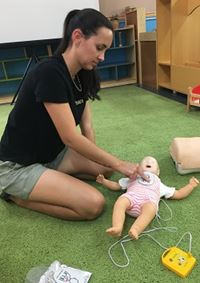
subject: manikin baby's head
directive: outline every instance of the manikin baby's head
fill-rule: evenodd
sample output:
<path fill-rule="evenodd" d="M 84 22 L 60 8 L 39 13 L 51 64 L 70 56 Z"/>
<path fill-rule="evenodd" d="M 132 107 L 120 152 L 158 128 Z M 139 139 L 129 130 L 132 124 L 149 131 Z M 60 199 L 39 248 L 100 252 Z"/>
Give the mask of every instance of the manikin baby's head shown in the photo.
<path fill-rule="evenodd" d="M 158 176 L 159 176 L 160 172 L 159 166 L 157 160 L 153 157 L 149 156 L 145 156 L 147 157 L 144 157 L 142 161 L 140 163 L 140 167 L 143 171 L 147 171 L 155 174 Z"/>

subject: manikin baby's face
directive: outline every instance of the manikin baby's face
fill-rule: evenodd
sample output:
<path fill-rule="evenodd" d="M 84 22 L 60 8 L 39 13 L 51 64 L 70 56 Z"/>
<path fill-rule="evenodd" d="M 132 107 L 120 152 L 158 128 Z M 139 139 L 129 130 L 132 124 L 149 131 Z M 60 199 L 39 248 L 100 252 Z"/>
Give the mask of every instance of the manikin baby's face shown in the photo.
<path fill-rule="evenodd" d="M 147 156 L 141 161 L 140 166 L 143 171 L 147 171 L 155 174 L 158 176 L 160 172 L 157 160 L 154 158 L 150 156 Z"/>

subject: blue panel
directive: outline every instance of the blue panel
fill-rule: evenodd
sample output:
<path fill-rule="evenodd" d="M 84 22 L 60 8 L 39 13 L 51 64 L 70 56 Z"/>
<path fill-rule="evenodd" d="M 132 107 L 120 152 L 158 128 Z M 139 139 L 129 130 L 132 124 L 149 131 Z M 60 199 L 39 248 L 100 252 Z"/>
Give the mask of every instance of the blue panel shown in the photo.
<path fill-rule="evenodd" d="M 124 28 L 126 23 L 125 24 L 125 19 L 120 19 L 119 22 L 119 28 Z"/>
<path fill-rule="evenodd" d="M 30 46 L 26 47 L 26 52 L 28 57 L 30 57 L 34 55 L 39 56 L 37 57 L 42 56 L 46 56 L 48 55 L 48 51 L 47 50 L 46 45 L 41 45 L 39 46 Z"/>
<path fill-rule="evenodd" d="M 0 79 L 5 79 L 5 76 L 2 63 L 0 63 Z"/>
<path fill-rule="evenodd" d="M 127 37 L 125 32 L 123 31 L 116 31 L 114 37 L 115 35 L 115 47 L 126 46 L 127 44 Z"/>
<path fill-rule="evenodd" d="M 113 50 L 108 49 L 105 56 L 105 60 L 98 65 L 100 67 L 106 65 L 115 65 L 124 63 L 125 64 L 129 61 L 128 54 L 129 56 L 128 48 L 118 48 L 114 49 L 111 49 Z"/>
<path fill-rule="evenodd" d="M 0 82 L 0 96 L 6 94 L 4 95 L 8 94 L 12 94 L 16 93 L 17 89 L 19 85 L 20 81 L 18 80 L 19 81 L 14 81 Z"/>
<path fill-rule="evenodd" d="M 127 38 L 127 36 L 126 31 L 122 30 L 116 30 L 114 34 L 114 38 L 112 43 L 111 48 L 115 47 L 126 46 L 128 45 Z"/>
<path fill-rule="evenodd" d="M 10 59 L 23 58 L 25 57 L 24 50 L 23 48 L 12 48 L 8 49 L 0 49 L 0 60 Z"/>
<path fill-rule="evenodd" d="M 7 73 L 8 78 L 14 78 L 23 76 L 24 73 L 26 69 L 28 62 L 27 58 L 26 60 L 14 61 L 11 62 L 11 61 L 5 63 L 5 65 Z"/>
<path fill-rule="evenodd" d="M 53 54 L 55 52 L 59 45 L 59 42 L 58 42 L 51 44 L 51 49 Z"/>
<path fill-rule="evenodd" d="M 98 71 L 100 78 L 101 81 L 112 80 L 116 80 L 116 76 L 115 67 L 109 67 L 111 68 L 107 68 L 99 69 Z"/>
<path fill-rule="evenodd" d="M 146 17 L 146 32 L 152 32 L 156 31 L 156 17 Z"/>
<path fill-rule="evenodd" d="M 124 66 L 119 66 L 118 69 L 118 79 L 120 79 L 125 78 L 130 76 L 129 72 L 130 74 L 130 65 L 124 65 L 126 66 L 122 65 Z"/>
<path fill-rule="evenodd" d="M 17 93 L 16 92 L 16 91 L 25 72 L 30 61 L 29 60 L 32 55 L 36 55 L 38 57 L 42 60 L 43 58 L 48 56 L 48 52 L 46 44 L 34 45 L 32 47 L 30 43 L 30 46 L 23 47 L 9 48 L 5 48 L 0 49 L 0 96 Z M 33 64 L 29 65 L 29 72 L 35 64 L 36 62 L 31 60 L 32 63 Z M 7 77 L 6 79 L 3 67 L 4 66 L 5 68 Z M 57 47 L 55 43 L 55 48 Z M 7 80 L 5 81 L 2 80 Z"/>

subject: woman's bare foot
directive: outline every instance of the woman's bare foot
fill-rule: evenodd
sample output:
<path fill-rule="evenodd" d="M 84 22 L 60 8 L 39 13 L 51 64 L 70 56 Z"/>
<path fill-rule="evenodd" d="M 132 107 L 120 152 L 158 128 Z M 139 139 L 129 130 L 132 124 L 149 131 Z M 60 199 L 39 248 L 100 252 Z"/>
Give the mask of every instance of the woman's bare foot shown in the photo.
<path fill-rule="evenodd" d="M 120 227 L 110 227 L 112 228 L 108 228 L 106 231 L 106 233 L 112 236 L 117 237 L 121 236 L 122 230 Z"/>
<path fill-rule="evenodd" d="M 139 238 L 139 234 L 136 228 L 131 228 L 129 231 L 129 236 L 134 239 L 137 240 Z"/>

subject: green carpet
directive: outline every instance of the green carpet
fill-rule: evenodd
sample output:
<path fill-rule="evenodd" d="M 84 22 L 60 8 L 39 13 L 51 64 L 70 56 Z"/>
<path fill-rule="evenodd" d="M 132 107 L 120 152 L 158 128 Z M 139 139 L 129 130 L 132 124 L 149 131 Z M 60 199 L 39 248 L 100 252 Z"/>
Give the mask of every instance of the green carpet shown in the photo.
<path fill-rule="evenodd" d="M 0 262 L 0 283 L 23 283 L 27 272 L 33 267 L 43 265 L 50 265 L 55 259 L 72 267 L 92 272 L 91 283 L 167 283 L 183 282 L 181 278 L 164 267 L 161 263 L 161 254 L 165 251 L 149 238 L 143 237 L 137 241 L 128 242 L 125 246 L 130 262 L 129 266 L 125 268 L 119 268 L 113 265 L 108 256 L 108 249 L 116 240 L 106 235 L 105 231 L 111 224 L 112 207 L 119 193 L 105 190 L 98 183 L 90 182 L 102 191 L 106 199 L 106 205 L 104 213 L 97 219 L 93 221 L 64 221 L 24 209 L 0 200 L 0 239 L 1 243 Z M 146 155 L 153 155 L 159 160 L 162 182 L 170 186 L 182 187 L 192 175 L 182 176 L 178 175 L 169 154 L 169 145 L 174 137 L 185 137 L 200 136 L 199 123 L 200 112 L 196 108 L 187 114 L 186 106 L 174 101 L 133 86 L 125 86 L 116 88 L 101 90 L 102 101 L 92 102 L 92 110 L 97 143 L 105 149 L 123 159 L 138 162 Z M 169 247 L 176 245 L 181 236 L 187 231 L 191 232 L 193 237 L 192 246 L 192 253 L 197 259 L 197 264 L 200 258 L 200 246 L 199 237 L 200 231 L 199 218 L 200 214 L 199 209 L 200 188 L 197 188 L 188 198 L 181 201 L 170 200 L 166 201 L 173 213 L 172 219 L 163 225 L 178 227 L 178 231 L 174 233 L 164 231 L 154 232 L 153 236 L 164 246 Z M 0 109 L 0 136 L 3 130 L 8 113 L 11 109 L 11 105 L 2 105 Z M 184 282 L 199 283 L 200 273 L 199 266 L 196 266 Z M 113 251 L 114 258 L 122 264 L 126 262 L 119 244 Z M 126 236 L 133 219 L 127 216 L 124 232 Z M 169 212 L 161 202 L 160 209 L 160 214 L 167 216 Z M 188 251 L 188 239 L 184 239 L 179 247 Z M 112 178 L 116 180 L 121 176 L 117 172 Z M 194 175 L 200 179 L 200 173 Z M 154 221 L 151 226 L 158 223 Z"/>

